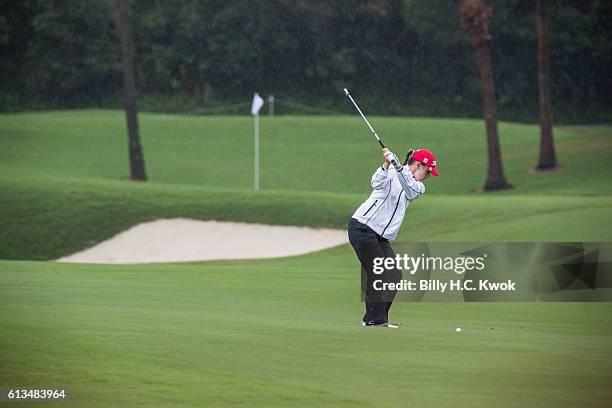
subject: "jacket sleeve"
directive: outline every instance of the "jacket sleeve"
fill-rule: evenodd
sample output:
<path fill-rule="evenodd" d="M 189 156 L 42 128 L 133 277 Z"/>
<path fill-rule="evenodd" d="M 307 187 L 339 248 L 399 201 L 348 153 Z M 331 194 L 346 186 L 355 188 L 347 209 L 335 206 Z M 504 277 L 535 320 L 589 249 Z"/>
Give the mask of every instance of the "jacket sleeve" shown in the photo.
<path fill-rule="evenodd" d="M 423 183 L 416 180 L 409 169 L 403 166 L 397 173 L 397 177 L 408 199 L 412 200 L 422 195 L 425 191 L 425 187 Z"/>
<path fill-rule="evenodd" d="M 385 170 L 383 166 L 380 166 L 373 175 L 371 181 L 371 185 L 373 189 L 378 190 L 382 189 L 387 181 L 389 176 L 389 171 Z"/>

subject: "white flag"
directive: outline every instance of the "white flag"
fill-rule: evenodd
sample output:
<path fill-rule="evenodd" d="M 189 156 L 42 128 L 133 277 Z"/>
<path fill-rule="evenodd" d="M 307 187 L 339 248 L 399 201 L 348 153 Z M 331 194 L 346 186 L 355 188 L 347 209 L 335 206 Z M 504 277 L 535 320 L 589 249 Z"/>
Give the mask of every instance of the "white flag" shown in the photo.
<path fill-rule="evenodd" d="M 264 103 L 264 101 L 258 93 L 256 92 L 254 95 L 252 104 L 251 113 L 253 115 L 258 115 L 259 112 Z"/>

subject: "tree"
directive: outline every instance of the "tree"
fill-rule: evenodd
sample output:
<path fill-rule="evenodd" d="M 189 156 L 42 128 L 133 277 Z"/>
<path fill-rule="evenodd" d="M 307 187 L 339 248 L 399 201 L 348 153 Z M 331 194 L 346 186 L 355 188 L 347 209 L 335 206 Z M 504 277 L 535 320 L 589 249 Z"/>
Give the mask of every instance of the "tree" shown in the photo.
<path fill-rule="evenodd" d="M 128 140 L 130 167 L 132 180 L 146 181 L 147 177 L 145 172 L 144 159 L 140 143 L 136 101 L 136 90 L 134 70 L 134 45 L 130 26 L 127 0 L 117 0 L 117 23 L 120 33 L 121 40 L 122 58 L 124 74 L 125 104 L 128 133 Z"/>
<path fill-rule="evenodd" d="M 537 26 L 538 48 L 538 75 L 539 97 L 540 144 L 540 149 L 539 160 L 535 170 L 547 170 L 556 169 L 557 165 L 552 128 L 552 116 L 550 86 L 550 72 L 548 48 L 548 21 L 546 13 L 546 0 L 537 0 Z"/>
<path fill-rule="evenodd" d="M 488 25 L 492 15 L 492 8 L 485 5 L 482 0 L 460 0 L 459 8 L 461 25 L 471 39 L 476 53 L 480 74 L 483 105 L 483 111 L 486 127 L 488 150 L 488 174 L 483 189 L 488 191 L 512 188 L 505 178 L 503 169 L 496 113 L 496 102 L 494 92 L 494 87 L 490 56 L 489 43 L 491 39 L 488 30 Z"/>

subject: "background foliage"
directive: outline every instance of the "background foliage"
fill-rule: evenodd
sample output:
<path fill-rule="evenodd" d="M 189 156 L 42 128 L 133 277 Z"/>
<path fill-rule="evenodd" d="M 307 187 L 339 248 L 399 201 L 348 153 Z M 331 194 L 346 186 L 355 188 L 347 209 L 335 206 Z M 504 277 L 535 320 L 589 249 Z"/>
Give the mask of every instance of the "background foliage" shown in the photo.
<path fill-rule="evenodd" d="M 131 15 L 137 51 L 137 73 L 141 109 L 176 112 L 246 100 L 255 91 L 337 111 L 350 111 L 340 90 L 348 85 L 368 108 L 369 113 L 440 116 L 480 116 L 481 104 L 475 58 L 470 44 L 459 25 L 457 1 L 444 0 L 132 0 Z M 1 111 L 74 107 L 116 107 L 121 105 L 121 74 L 119 42 L 115 27 L 115 0 L 0 1 L 0 57 Z M 600 0 L 578 1 L 562 0 L 549 3 L 553 104 L 557 122 L 609 121 L 612 78 L 607 73 L 612 59 L 612 2 Z M 507 120 L 537 120 L 535 0 L 488 0 L 494 9 L 491 31 L 493 68 L 500 116 Z"/>

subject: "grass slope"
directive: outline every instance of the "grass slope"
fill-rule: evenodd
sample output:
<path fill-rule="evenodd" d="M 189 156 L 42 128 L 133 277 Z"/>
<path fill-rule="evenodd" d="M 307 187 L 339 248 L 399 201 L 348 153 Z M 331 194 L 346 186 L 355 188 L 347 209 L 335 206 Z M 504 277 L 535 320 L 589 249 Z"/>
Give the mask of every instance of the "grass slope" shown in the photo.
<path fill-rule="evenodd" d="M 85 110 L 28 114 L 0 114 L 0 259 L 51 259 L 89 247 L 139 222 L 162 217 L 182 217 L 344 228 L 355 207 L 369 194 L 369 176 L 379 163 L 375 146 L 360 120 L 352 117 L 286 117 L 262 118 L 262 192 L 251 192 L 252 119 L 243 117 L 195 117 L 149 114 L 141 115 L 143 143 L 151 181 L 143 184 L 128 182 L 124 120 L 122 112 Z M 557 145 L 561 162 L 568 166 L 562 173 L 529 175 L 526 170 L 537 160 L 537 128 L 531 125 L 501 124 L 506 171 L 518 188 L 504 193 L 476 196 L 467 192 L 482 183 L 485 156 L 482 123 L 474 120 L 372 118 L 390 146 L 403 146 L 409 138 L 413 145 L 429 146 L 439 155 L 443 176 L 429 181 L 427 194 L 410 208 L 400 240 L 457 241 L 489 240 L 494 241 L 604 241 L 612 239 L 612 205 L 609 179 L 612 174 L 610 127 L 557 128 Z"/>
<path fill-rule="evenodd" d="M 345 228 L 354 210 L 364 198 L 363 194 L 335 194 L 323 192 L 283 191 L 265 191 L 229 190 L 122 181 L 65 179 L 58 181 L 49 181 L 42 185 L 35 179 L 31 180 L 22 179 L 20 183 L 0 182 L 0 243 L 0 259 L 54 259 L 83 249 L 111 237 L 137 223 L 162 218 L 181 217 L 292 225 Z M 568 241 L 612 241 L 612 229 L 601 227 L 609 224 L 612 217 L 612 197 L 591 197 L 569 196 L 557 197 L 517 195 L 505 196 L 456 196 L 431 194 L 416 201 L 407 214 L 406 223 L 397 240 L 410 241 Z"/>

